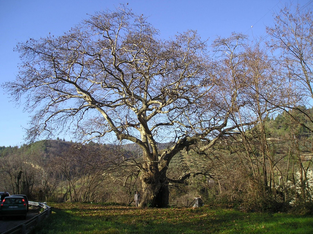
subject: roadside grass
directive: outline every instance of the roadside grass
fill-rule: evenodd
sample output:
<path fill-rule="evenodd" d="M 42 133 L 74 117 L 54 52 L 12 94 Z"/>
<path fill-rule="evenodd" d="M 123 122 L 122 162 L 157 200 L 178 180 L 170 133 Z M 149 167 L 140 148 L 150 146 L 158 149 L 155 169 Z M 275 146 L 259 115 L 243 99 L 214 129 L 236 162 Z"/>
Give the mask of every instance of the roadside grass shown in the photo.
<path fill-rule="evenodd" d="M 90 233 L 94 234 L 99 233 L 181 233 L 185 234 L 190 233 L 194 234 L 201 233 L 285 233 L 313 233 L 313 216 L 299 216 L 282 213 L 273 214 L 265 213 L 245 213 L 231 209 L 211 208 L 206 206 L 197 209 L 185 208 L 169 208 L 163 209 L 153 208 L 141 209 L 133 207 L 123 206 L 114 206 L 99 204 L 75 203 L 51 203 L 49 204 L 53 209 L 52 214 L 35 228 L 31 233 Z"/>

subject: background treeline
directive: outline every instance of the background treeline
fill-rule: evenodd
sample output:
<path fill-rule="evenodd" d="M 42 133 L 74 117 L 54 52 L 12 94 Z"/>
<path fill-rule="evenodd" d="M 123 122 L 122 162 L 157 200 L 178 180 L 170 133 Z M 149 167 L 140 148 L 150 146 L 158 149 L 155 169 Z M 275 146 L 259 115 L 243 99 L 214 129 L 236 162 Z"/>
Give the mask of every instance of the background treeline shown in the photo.
<path fill-rule="evenodd" d="M 300 107 L 284 112 L 256 124 L 245 131 L 235 131 L 219 140 L 215 145 L 204 153 L 197 150 L 202 145 L 197 145 L 186 149 L 178 153 L 171 162 L 169 173 L 170 205 L 189 206 L 195 195 L 201 195 L 205 202 L 230 206 L 246 210 L 269 211 L 286 211 L 292 209 L 301 210 L 301 212 L 311 212 L 313 176 L 312 171 L 312 134 L 310 130 L 312 123 L 308 117 L 312 116 L 313 110 Z M 141 162 L 140 151 L 134 144 L 124 145 L 102 145 L 91 142 L 87 144 L 68 142 L 61 140 L 46 140 L 19 147 L 0 147 L 0 169 L 1 175 L 0 188 L 11 193 L 26 193 L 32 200 L 45 201 L 54 201 L 107 202 L 131 204 L 134 192 L 140 189 L 139 173 L 138 166 Z M 172 144 L 159 144 L 163 151 Z"/>

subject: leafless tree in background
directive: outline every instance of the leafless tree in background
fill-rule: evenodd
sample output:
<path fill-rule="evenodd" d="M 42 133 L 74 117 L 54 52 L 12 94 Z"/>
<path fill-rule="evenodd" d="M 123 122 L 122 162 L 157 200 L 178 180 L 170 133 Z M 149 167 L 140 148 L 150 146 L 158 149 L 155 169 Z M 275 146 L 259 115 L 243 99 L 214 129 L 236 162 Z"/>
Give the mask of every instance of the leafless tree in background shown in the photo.
<path fill-rule="evenodd" d="M 287 111 L 293 108 L 303 113 L 303 114 L 309 122 L 313 122 L 312 117 L 302 109 L 297 107 L 300 105 L 311 106 L 313 95 L 312 83 L 313 81 L 313 75 L 312 71 L 313 67 L 313 61 L 312 57 L 313 47 L 313 43 L 312 39 L 313 33 L 312 29 L 313 27 L 313 14 L 310 8 L 301 8 L 298 4 L 297 8 L 287 7 L 283 9 L 279 13 L 275 15 L 275 25 L 272 27 L 267 27 L 267 32 L 270 37 L 270 39 L 267 44 L 272 51 L 275 58 L 281 65 L 281 74 L 289 78 L 289 81 L 294 90 L 293 94 L 289 96 L 297 101 L 297 105 L 281 105 L 281 108 Z M 303 122 L 298 123 L 312 131 L 313 129 L 311 128 Z"/>

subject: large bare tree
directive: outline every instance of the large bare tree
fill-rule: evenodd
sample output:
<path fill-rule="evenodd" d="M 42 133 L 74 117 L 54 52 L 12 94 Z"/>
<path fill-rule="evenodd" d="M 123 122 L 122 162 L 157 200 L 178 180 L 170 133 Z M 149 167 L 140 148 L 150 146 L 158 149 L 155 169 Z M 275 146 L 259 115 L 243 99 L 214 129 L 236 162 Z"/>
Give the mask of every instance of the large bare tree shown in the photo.
<path fill-rule="evenodd" d="M 142 161 L 137 163 L 143 190 L 141 206 L 151 205 L 162 207 L 168 205 L 168 179 L 166 175 L 169 163 L 175 154 L 184 148 L 207 140 L 206 147 L 212 146 L 220 136 L 234 128 L 235 122 L 228 123 L 229 115 L 238 111 L 238 85 L 233 84 L 234 89 L 227 89 L 223 80 L 217 81 L 224 74 L 217 75 L 216 63 L 210 62 L 206 53 L 206 45 L 193 30 L 177 35 L 175 39 L 167 40 L 160 39 L 156 29 L 151 26 L 143 16 L 138 16 L 123 7 L 113 12 L 103 12 L 94 15 L 62 36 L 55 37 L 51 35 L 37 40 L 32 39 L 17 46 L 17 51 L 21 53 L 22 64 L 16 81 L 4 84 L 8 91 L 18 100 L 25 100 L 27 110 L 35 111 L 28 134 L 32 138 L 70 130 L 82 140 L 103 139 L 114 136 L 117 140 L 136 143 L 142 149 Z M 158 148 L 157 142 L 173 142 L 172 146 L 166 150 L 161 152 Z M 180 178 L 188 178 L 188 173 Z M 241 127 L 246 123 L 241 122 Z"/>

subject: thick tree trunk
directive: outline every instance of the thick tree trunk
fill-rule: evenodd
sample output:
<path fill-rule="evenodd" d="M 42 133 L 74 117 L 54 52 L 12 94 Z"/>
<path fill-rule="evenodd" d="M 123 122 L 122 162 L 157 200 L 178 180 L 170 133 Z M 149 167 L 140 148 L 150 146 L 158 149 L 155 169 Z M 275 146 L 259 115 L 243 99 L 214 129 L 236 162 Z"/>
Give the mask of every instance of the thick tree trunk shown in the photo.
<path fill-rule="evenodd" d="M 160 173 L 157 167 L 157 165 L 152 165 L 146 170 L 141 172 L 140 181 L 141 179 L 142 187 L 142 192 L 141 199 L 139 207 L 147 207 L 145 206 L 158 207 L 163 208 L 168 206 L 169 202 L 169 195 L 168 182 L 166 176 L 166 172 L 164 172 Z"/>

